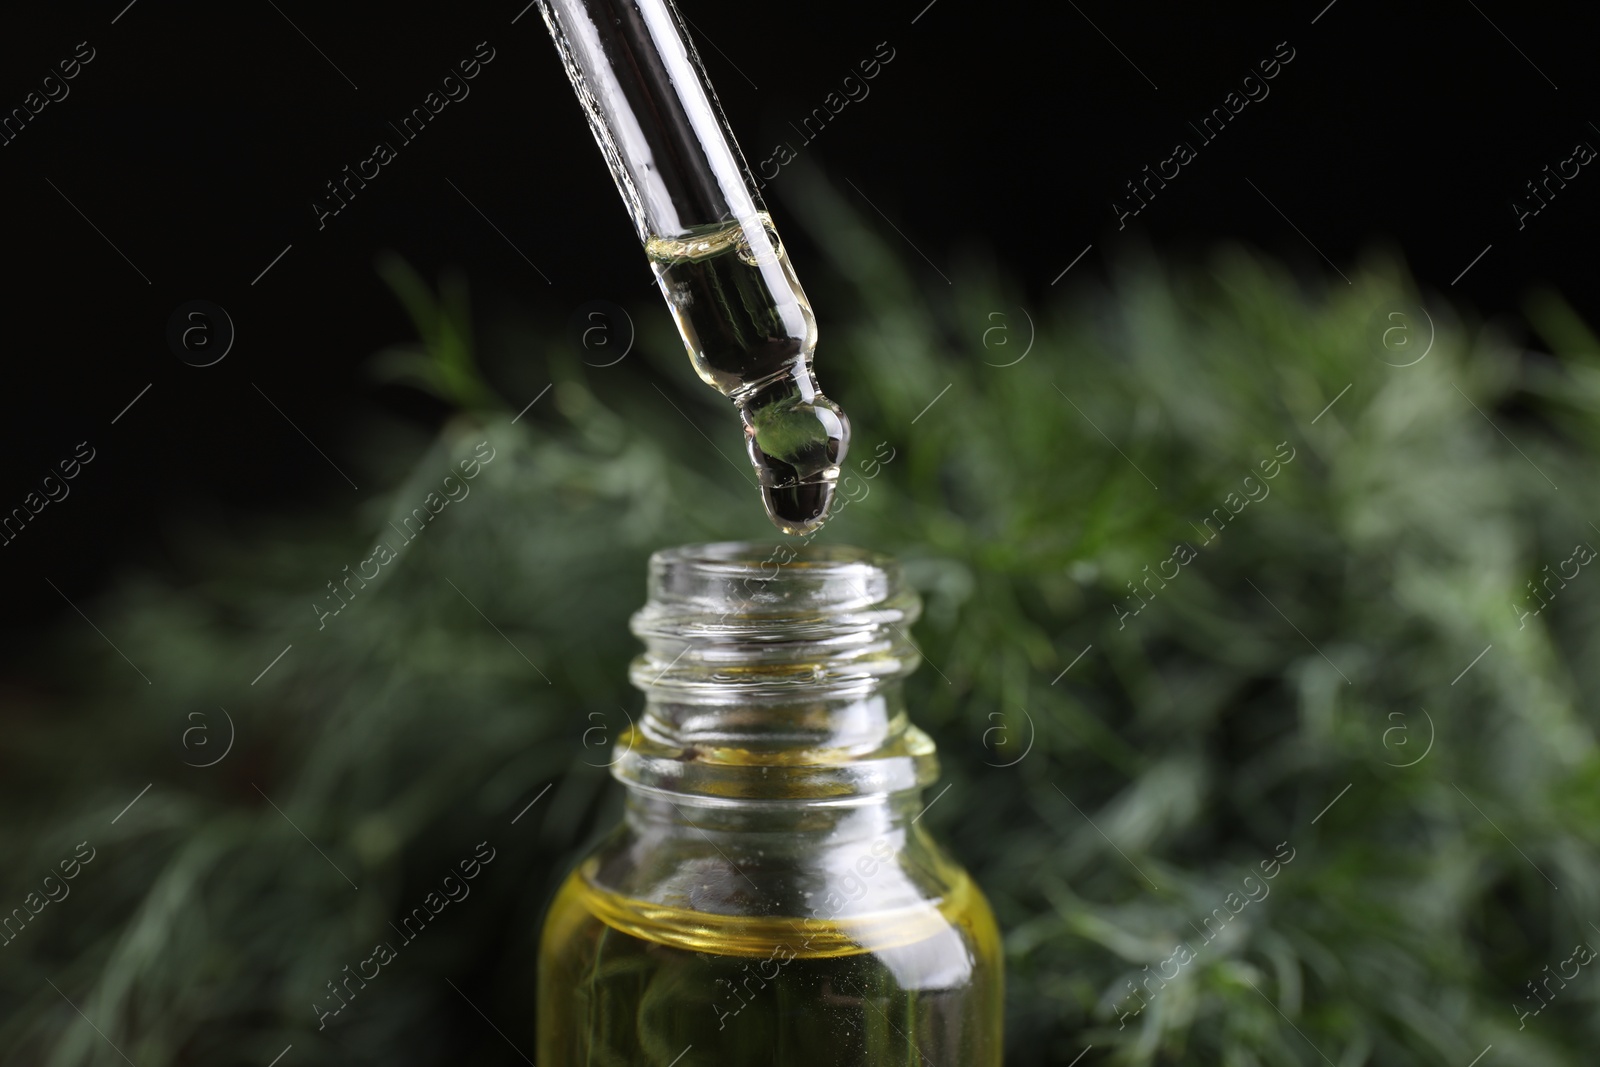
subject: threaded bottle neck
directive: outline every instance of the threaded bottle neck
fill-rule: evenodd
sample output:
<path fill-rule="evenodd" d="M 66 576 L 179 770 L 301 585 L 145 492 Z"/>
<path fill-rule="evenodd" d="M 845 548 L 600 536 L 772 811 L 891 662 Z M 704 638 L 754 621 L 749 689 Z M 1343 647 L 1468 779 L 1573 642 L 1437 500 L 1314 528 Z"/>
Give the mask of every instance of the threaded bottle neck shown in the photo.
<path fill-rule="evenodd" d="M 631 630 L 646 646 L 630 668 L 631 682 L 645 693 L 647 707 L 635 727 L 619 741 L 614 775 L 636 790 L 691 796 L 697 803 L 850 805 L 925 786 L 938 775 L 932 744 L 905 716 L 900 684 L 920 659 L 906 632 L 920 613 L 920 599 L 902 583 L 898 565 L 891 558 L 848 547 L 812 546 L 800 548 L 732 542 L 667 549 L 650 557 L 649 602 L 632 617 Z"/>

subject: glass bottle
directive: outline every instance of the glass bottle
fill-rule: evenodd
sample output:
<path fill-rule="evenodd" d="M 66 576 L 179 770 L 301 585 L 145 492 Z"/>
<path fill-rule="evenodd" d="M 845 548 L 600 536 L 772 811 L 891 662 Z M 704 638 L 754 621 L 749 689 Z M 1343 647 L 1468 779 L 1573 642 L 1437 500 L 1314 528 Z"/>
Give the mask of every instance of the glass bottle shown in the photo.
<path fill-rule="evenodd" d="M 658 551 L 650 560 L 649 602 L 631 621 L 646 650 L 632 664 L 631 680 L 647 697 L 641 718 L 616 744 L 612 774 L 627 787 L 624 820 L 572 871 L 549 908 L 539 954 L 539 1067 L 746 1067 L 996 1067 L 1001 1061 L 1003 972 L 998 931 L 982 893 L 920 826 L 921 791 L 938 777 L 934 745 L 906 716 L 901 686 L 919 658 L 906 633 L 921 608 L 892 559 L 853 548 L 810 546 L 780 564 L 772 547 L 728 542 Z"/>

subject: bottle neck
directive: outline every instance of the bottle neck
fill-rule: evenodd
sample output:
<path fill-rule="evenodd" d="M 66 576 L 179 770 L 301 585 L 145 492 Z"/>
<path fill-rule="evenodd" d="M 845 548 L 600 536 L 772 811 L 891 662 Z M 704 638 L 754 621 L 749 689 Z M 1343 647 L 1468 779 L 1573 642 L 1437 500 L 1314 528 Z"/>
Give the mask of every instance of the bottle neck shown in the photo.
<path fill-rule="evenodd" d="M 746 799 L 736 801 L 699 794 L 670 794 L 630 787 L 624 811 L 627 847 L 597 866 L 594 877 L 601 884 L 617 883 L 625 895 L 649 896 L 627 881 L 642 868 L 649 885 L 671 887 L 665 898 L 693 900 L 698 908 L 709 911 L 753 908 L 762 913 L 835 917 L 850 910 L 900 907 L 917 897 L 912 888 L 885 870 L 871 889 L 853 881 L 858 875 L 879 874 L 877 866 L 899 855 L 910 869 L 932 870 L 943 860 L 915 820 L 923 804 L 917 790 L 853 796 L 847 805 Z M 848 900 L 823 906 L 825 893 L 847 883 L 856 885 Z"/>
<path fill-rule="evenodd" d="M 728 804 L 727 799 L 696 794 L 670 793 L 630 787 L 626 792 L 623 821 L 641 837 L 687 835 L 701 841 L 720 842 L 737 838 L 746 849 L 751 835 L 773 834 L 777 851 L 811 850 L 805 841 L 825 842 L 829 848 L 882 839 L 894 840 L 897 850 L 914 827 L 913 820 L 923 806 L 918 789 L 886 794 L 863 794 L 848 804 L 763 803 L 745 800 Z"/>
<path fill-rule="evenodd" d="M 852 549 L 808 547 L 799 551 L 728 543 L 673 550 L 652 557 L 649 603 L 631 621 L 646 650 L 632 664 L 631 680 L 647 697 L 643 715 L 619 741 L 612 773 L 630 788 L 637 811 L 650 812 L 662 802 L 739 823 L 740 812 L 764 811 L 777 820 L 782 810 L 877 808 L 889 819 L 938 776 L 934 745 L 906 716 L 902 680 L 917 666 L 918 654 L 905 634 L 921 608 L 915 593 L 902 587 L 893 561 Z"/>

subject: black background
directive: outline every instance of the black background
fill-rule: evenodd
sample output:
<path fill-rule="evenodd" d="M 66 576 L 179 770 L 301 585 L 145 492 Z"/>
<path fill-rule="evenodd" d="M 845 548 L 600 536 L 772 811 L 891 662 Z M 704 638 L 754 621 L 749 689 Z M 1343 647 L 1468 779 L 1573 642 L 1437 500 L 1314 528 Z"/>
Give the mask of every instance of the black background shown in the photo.
<path fill-rule="evenodd" d="M 89 596 L 121 571 L 177 567 L 179 531 L 206 524 L 222 538 L 275 516 L 346 507 L 375 490 L 356 442 L 377 417 L 426 425 L 443 413 L 404 388 L 377 385 L 365 368 L 374 352 L 414 334 L 371 264 L 380 250 L 398 250 L 431 278 L 449 264 L 464 270 L 483 318 L 518 305 L 557 325 L 592 299 L 637 305 L 652 277 L 537 12 L 524 3 L 311 5 L 299 0 L 212 5 L 116 0 L 0 15 L 0 108 L 8 112 L 86 40 L 96 57 L 0 154 L 7 396 L 0 510 L 13 508 L 84 439 L 98 452 L 65 500 L 46 509 L 0 552 L 11 649 L 24 649 L 45 621 L 73 613 L 61 596 Z M 1114 4 L 1000 5 L 961 0 L 783 5 L 684 0 L 711 78 L 752 165 L 797 123 L 886 41 L 895 57 L 803 152 L 879 225 L 902 230 L 907 261 L 946 273 L 964 249 L 989 248 L 1034 303 L 1099 274 L 1132 242 L 1191 259 L 1224 238 L 1261 246 L 1334 285 L 1373 247 L 1398 247 L 1423 283 L 1524 335 L 1517 308 L 1533 286 L 1556 286 L 1592 321 L 1600 321 L 1590 243 L 1600 186 L 1589 166 L 1519 232 L 1510 201 L 1581 140 L 1600 146 L 1592 102 L 1593 38 L 1550 5 L 1479 3 Z M 310 204 L 345 165 L 353 166 L 482 41 L 495 59 L 346 209 L 319 230 Z M 238 330 L 228 358 L 206 369 L 183 364 L 165 342 L 169 315 L 193 298 L 224 306 Z M 1190 128 L 1282 43 L 1296 56 L 1214 143 L 1202 147 Z M 1200 155 L 1122 232 L 1109 206 L 1127 180 L 1166 157 L 1181 139 Z M 531 366 L 503 374 L 512 404 L 549 379 Z M 802 280 L 822 269 L 792 226 L 785 230 Z M 349 483 L 287 423 L 290 417 L 351 478 Z M 783 226 L 784 174 L 765 193 Z M 925 269 L 930 300 L 948 283 Z M 1091 243 L 1066 280 L 1051 283 Z"/>

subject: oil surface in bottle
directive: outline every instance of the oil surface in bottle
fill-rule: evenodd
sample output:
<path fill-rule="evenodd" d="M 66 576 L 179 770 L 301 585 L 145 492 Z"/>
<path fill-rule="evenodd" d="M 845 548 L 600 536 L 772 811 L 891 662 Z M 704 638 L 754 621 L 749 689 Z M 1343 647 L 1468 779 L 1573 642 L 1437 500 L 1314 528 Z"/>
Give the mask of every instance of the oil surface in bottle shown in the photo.
<path fill-rule="evenodd" d="M 849 422 L 840 408 L 820 392 L 810 365 L 816 342 L 815 318 L 769 217 L 764 212 L 747 221 L 721 224 L 672 238 L 655 237 L 646 242 L 646 251 L 699 377 L 735 401 L 744 424 L 747 451 L 756 470 L 767 515 L 787 534 L 806 533 L 825 519 L 849 440 Z"/>
<path fill-rule="evenodd" d="M 999 934 L 985 900 L 961 872 L 939 903 L 833 920 L 716 915 L 631 900 L 597 888 L 582 866 L 567 879 L 551 907 L 540 971 L 539 1062 L 649 1067 L 999 1067 L 1002 1000 Z"/>

